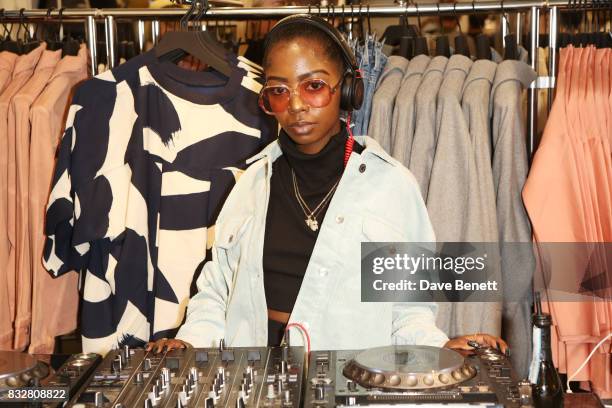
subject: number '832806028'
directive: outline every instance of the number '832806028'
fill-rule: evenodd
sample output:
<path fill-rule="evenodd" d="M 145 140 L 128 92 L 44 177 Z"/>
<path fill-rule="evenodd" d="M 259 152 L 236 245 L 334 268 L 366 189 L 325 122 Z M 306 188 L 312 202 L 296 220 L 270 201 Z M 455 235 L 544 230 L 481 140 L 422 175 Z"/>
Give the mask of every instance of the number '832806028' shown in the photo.
<path fill-rule="evenodd" d="M 56 402 L 67 401 L 69 397 L 69 391 L 67 387 L 17 387 L 13 388 L 0 388 L 0 402 Z"/>

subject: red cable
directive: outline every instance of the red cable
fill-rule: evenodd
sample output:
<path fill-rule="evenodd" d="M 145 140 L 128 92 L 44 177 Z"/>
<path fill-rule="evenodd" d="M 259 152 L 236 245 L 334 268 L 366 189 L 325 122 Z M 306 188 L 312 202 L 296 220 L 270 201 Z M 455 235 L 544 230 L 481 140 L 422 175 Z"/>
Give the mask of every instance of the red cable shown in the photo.
<path fill-rule="evenodd" d="M 294 326 L 300 329 L 307 342 L 307 351 L 308 355 L 310 354 L 311 346 L 310 336 L 309 336 L 308 332 L 304 326 L 301 323 L 293 322 L 287 325 L 285 329 L 285 333 L 292 327 Z"/>
<path fill-rule="evenodd" d="M 351 114 L 349 113 L 347 117 L 346 124 L 347 129 L 349 136 L 346 142 L 345 146 L 344 163 L 344 167 L 346 167 L 353 149 L 353 148 L 355 141 L 350 125 Z"/>

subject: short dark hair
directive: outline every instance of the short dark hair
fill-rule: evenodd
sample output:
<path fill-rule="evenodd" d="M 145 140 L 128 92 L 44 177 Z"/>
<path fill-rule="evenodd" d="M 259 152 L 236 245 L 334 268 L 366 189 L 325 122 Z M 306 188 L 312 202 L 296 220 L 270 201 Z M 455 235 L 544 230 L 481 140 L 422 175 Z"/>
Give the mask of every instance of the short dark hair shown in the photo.
<path fill-rule="evenodd" d="M 341 73 L 348 69 L 345 62 L 342 51 L 337 43 L 326 33 L 322 30 L 306 23 L 295 23 L 286 25 L 273 30 L 266 36 L 266 47 L 264 51 L 263 66 L 266 67 L 268 63 L 269 52 L 278 44 L 291 41 L 299 38 L 313 41 L 319 44 L 323 49 L 324 54 L 331 60 L 338 65 Z"/>

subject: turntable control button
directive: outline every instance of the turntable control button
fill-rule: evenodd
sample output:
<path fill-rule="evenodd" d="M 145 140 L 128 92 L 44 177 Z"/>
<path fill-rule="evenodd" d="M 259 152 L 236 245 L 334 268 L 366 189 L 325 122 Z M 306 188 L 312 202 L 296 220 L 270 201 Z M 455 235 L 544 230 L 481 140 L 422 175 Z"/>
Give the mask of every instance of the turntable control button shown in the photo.
<path fill-rule="evenodd" d="M 409 376 L 406 381 L 407 383 L 407 385 L 412 387 L 417 385 L 418 381 L 417 377 L 415 376 Z"/>
<path fill-rule="evenodd" d="M 459 381 L 463 380 L 463 376 L 460 370 L 455 370 L 452 372 L 452 376 L 454 380 Z"/>
<path fill-rule="evenodd" d="M 7 385 L 11 387 L 15 387 L 19 385 L 19 381 L 17 377 L 13 376 L 10 376 L 6 381 Z"/>
<path fill-rule="evenodd" d="M 392 375 L 389 379 L 389 384 L 392 386 L 399 386 L 401 383 L 401 377 L 400 377 L 397 375 Z"/>
<path fill-rule="evenodd" d="M 347 382 L 347 387 L 349 391 L 353 392 L 357 391 L 357 385 L 355 381 L 349 380 Z"/>
<path fill-rule="evenodd" d="M 450 381 L 450 377 L 446 374 L 441 374 L 438 376 L 438 380 L 443 384 L 448 384 Z"/>
<path fill-rule="evenodd" d="M 428 386 L 432 386 L 434 383 L 434 379 L 432 375 L 428 375 L 423 378 L 423 383 Z"/>
<path fill-rule="evenodd" d="M 472 392 L 472 387 L 470 386 L 459 386 L 460 391 L 464 393 Z"/>

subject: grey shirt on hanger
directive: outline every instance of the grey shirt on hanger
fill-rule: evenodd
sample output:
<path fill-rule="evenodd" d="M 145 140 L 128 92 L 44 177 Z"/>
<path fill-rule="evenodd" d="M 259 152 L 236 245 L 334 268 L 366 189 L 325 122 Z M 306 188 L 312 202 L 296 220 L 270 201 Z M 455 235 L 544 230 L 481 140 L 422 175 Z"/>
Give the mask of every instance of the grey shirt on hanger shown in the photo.
<path fill-rule="evenodd" d="M 487 60 L 477 60 L 472 66 L 463 86 L 462 108 L 469 131 L 475 157 L 477 180 L 476 186 L 479 190 L 479 198 L 481 199 L 483 240 L 487 242 L 496 242 L 498 238 L 498 230 L 494 188 L 491 166 L 492 149 L 491 145 L 490 112 L 490 93 L 497 66 L 494 62 Z"/>
<path fill-rule="evenodd" d="M 467 56 L 455 55 L 450 58 L 446 67 L 444 80 L 438 93 L 438 101 L 436 115 L 437 132 L 438 136 L 432 168 L 427 199 L 427 207 L 438 242 L 485 242 L 482 201 L 479 190 L 476 158 L 468 127 L 461 106 L 461 98 L 464 84 L 473 62 Z M 437 318 L 437 325 L 451 337 L 480 332 L 499 335 L 501 331 L 501 304 L 476 302 L 459 302 L 455 303 L 441 303 Z"/>
<path fill-rule="evenodd" d="M 416 111 L 415 98 L 424 72 L 429 64 L 431 57 L 424 55 L 419 55 L 411 60 L 402 81 L 400 89 L 397 96 L 393 112 L 392 133 L 392 137 L 393 143 L 391 152 L 393 157 L 398 160 L 407 167 L 409 167 L 410 154 L 414 136 Z"/>
<path fill-rule="evenodd" d="M 415 101 L 416 115 L 414 136 L 410 153 L 409 168 L 414 175 L 418 182 L 424 199 L 427 200 L 428 191 L 431 169 L 435 152 L 436 140 L 436 102 L 441 83 L 444 77 L 444 72 L 449 58 L 442 56 L 435 56 L 430 62 L 422 77 L 421 83 L 417 91 Z"/>
<path fill-rule="evenodd" d="M 397 94 L 408 64 L 408 60 L 400 56 L 391 56 L 388 60 L 383 72 L 380 78 L 373 98 L 368 131 L 368 135 L 376 140 L 387 153 L 391 153 L 392 140 L 391 139 L 393 111 Z"/>
<path fill-rule="evenodd" d="M 525 139 L 525 126 L 522 110 L 522 92 L 536 77 L 535 72 L 524 62 L 507 60 L 500 63 L 497 69 L 491 93 L 493 157 L 492 165 L 494 185 L 497 199 L 496 203 L 502 261 L 502 275 L 504 279 L 504 298 L 510 300 L 504 302 L 503 315 L 504 335 L 512 350 L 512 362 L 519 375 L 525 376 L 528 370 L 531 352 L 531 320 L 532 283 L 535 262 L 530 245 L 509 247 L 507 243 L 530 243 L 532 238 L 529 220 L 522 201 L 521 194 L 528 172 L 528 160 Z"/>

